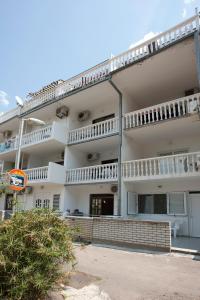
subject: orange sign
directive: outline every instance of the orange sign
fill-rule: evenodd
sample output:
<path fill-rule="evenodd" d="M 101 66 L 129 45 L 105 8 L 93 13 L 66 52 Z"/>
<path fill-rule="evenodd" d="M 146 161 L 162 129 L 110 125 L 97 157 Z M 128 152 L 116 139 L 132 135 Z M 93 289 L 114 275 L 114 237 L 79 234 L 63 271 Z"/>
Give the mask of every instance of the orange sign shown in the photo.
<path fill-rule="evenodd" d="M 19 169 L 13 169 L 8 173 L 9 177 L 9 187 L 10 189 L 15 191 L 19 191 L 23 190 L 26 186 L 27 182 L 27 176 L 25 172 Z"/>

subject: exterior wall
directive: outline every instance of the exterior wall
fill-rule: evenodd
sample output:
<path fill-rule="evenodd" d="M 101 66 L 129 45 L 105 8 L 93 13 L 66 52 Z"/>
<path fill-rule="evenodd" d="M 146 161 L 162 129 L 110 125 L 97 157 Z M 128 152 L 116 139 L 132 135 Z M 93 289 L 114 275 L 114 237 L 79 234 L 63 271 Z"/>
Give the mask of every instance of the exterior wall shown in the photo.
<path fill-rule="evenodd" d="M 185 236 L 189 235 L 189 196 L 188 191 L 200 191 L 199 178 L 190 178 L 188 179 L 179 179 L 154 181 L 135 183 L 127 183 L 123 184 L 123 198 L 122 196 L 123 202 L 123 216 L 139 220 L 147 220 L 164 221 L 168 221 L 172 222 L 179 221 L 181 222 L 181 226 L 178 234 Z M 143 214 L 127 215 L 127 192 L 134 192 L 138 194 L 159 194 L 173 192 L 186 192 L 186 214 L 184 215 L 150 214 Z"/>
<path fill-rule="evenodd" d="M 60 194 L 60 210 L 62 210 L 64 199 L 64 187 L 61 185 L 55 185 L 51 184 L 39 185 L 39 184 L 33 186 L 33 190 L 31 194 L 26 194 L 22 196 L 17 196 L 19 197 L 19 201 L 21 204 L 21 208 L 25 210 L 31 209 L 35 207 L 35 201 L 37 198 L 46 199 L 50 199 L 50 205 L 52 208 L 53 199 L 53 195 L 56 194 Z"/>
<path fill-rule="evenodd" d="M 68 119 L 69 123 L 69 129 L 73 129 L 82 127 L 93 124 L 92 123 L 92 120 L 114 113 L 116 118 L 118 115 L 118 106 L 114 98 L 112 101 L 106 102 L 105 101 L 104 105 L 100 104 L 97 103 L 95 107 L 96 108 L 91 109 L 90 105 L 86 106 L 84 110 L 89 110 L 91 113 L 89 119 L 85 121 L 80 122 L 79 120 L 78 122 L 78 113 L 82 111 L 83 110 L 77 110 L 77 108 L 71 109 L 70 114 Z"/>
<path fill-rule="evenodd" d="M 112 218 L 88 218 L 68 217 L 67 220 L 70 226 L 79 227 L 80 231 L 79 236 L 86 240 L 92 241 L 96 241 L 109 242 L 119 244 L 126 244 L 130 246 L 137 247 L 152 248 L 166 251 L 170 251 L 171 247 L 171 231 L 169 222 L 160 222 L 132 220 Z"/>
<path fill-rule="evenodd" d="M 89 215 L 90 201 L 90 194 L 107 194 L 105 193 L 113 194 L 111 191 L 111 184 L 104 184 L 100 185 L 93 184 L 89 185 L 84 185 L 66 186 L 65 193 L 65 204 L 64 209 L 65 211 L 69 209 L 71 213 L 72 212 L 76 209 L 78 209 L 86 215 Z M 114 194 L 114 215 L 117 215 L 117 194 Z"/>

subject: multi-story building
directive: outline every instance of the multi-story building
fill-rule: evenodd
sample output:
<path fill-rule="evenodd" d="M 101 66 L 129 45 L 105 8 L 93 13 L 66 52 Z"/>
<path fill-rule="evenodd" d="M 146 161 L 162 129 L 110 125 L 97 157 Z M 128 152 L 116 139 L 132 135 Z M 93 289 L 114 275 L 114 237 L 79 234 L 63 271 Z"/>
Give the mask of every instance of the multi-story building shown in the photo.
<path fill-rule="evenodd" d="M 21 168 L 25 170 L 28 176 L 28 188 L 23 195 L 19 196 L 22 210 L 34 207 L 51 207 L 65 213 L 79 215 L 113 215 L 145 220 L 168 220 L 179 224 L 181 235 L 200 237 L 200 90 L 200 61 L 199 16 L 197 15 L 161 34 L 72 78 L 55 82 L 35 93 L 30 94 L 23 107 L 18 107 L 0 116 L 1 143 L 0 156 L 3 172 L 14 167 L 18 148 L 18 135 L 21 119 L 36 118 L 44 121 L 46 125 L 38 126 L 26 120 L 21 145 Z M 11 193 L 1 197 L 0 206 L 1 211 L 11 209 L 10 205 Z"/>

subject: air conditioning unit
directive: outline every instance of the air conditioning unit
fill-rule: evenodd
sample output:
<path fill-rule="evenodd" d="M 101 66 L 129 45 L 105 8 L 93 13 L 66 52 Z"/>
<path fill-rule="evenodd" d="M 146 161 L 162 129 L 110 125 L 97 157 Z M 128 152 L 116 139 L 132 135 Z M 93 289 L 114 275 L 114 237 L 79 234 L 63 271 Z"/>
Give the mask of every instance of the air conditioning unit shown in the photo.
<path fill-rule="evenodd" d="M 61 119 L 68 116 L 69 110 L 69 108 L 65 106 L 62 106 L 56 109 L 56 116 Z"/>
<path fill-rule="evenodd" d="M 12 134 L 12 131 L 8 130 L 7 130 L 3 132 L 3 137 L 6 139 L 10 138 Z"/>
<path fill-rule="evenodd" d="M 111 188 L 111 192 L 113 193 L 117 193 L 118 191 L 118 186 L 116 185 L 112 185 Z"/>
<path fill-rule="evenodd" d="M 99 153 L 90 153 L 88 154 L 87 155 L 87 160 L 91 162 L 91 161 L 95 161 L 99 159 L 100 155 Z"/>
<path fill-rule="evenodd" d="M 90 116 L 90 111 L 86 110 L 81 112 L 78 114 L 78 119 L 80 122 L 88 120 Z"/>

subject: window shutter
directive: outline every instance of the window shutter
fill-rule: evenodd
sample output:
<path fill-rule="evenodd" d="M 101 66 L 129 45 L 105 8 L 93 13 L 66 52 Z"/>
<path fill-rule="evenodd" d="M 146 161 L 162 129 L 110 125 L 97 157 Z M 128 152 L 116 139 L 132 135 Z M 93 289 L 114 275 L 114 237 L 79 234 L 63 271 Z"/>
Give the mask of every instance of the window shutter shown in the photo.
<path fill-rule="evenodd" d="M 59 210 L 60 208 L 60 194 L 57 194 L 53 195 L 53 210 Z"/>
<path fill-rule="evenodd" d="M 185 194 L 186 193 L 180 192 L 175 192 L 173 193 L 169 193 L 168 198 L 169 203 L 168 204 L 168 214 L 178 215 L 179 214 L 185 214 L 186 212 Z"/>
<path fill-rule="evenodd" d="M 127 213 L 128 215 L 132 215 L 137 213 L 137 194 L 134 192 L 128 192 L 127 195 Z"/>

